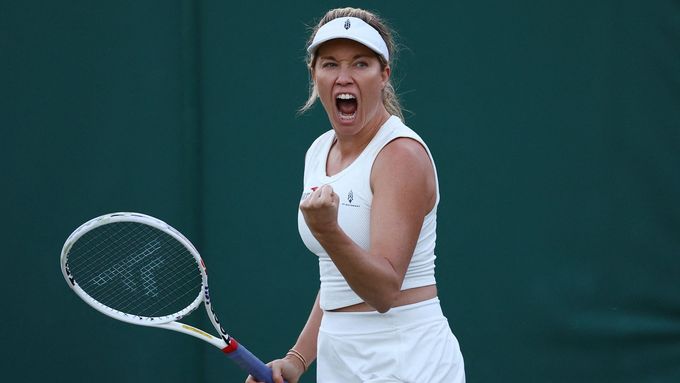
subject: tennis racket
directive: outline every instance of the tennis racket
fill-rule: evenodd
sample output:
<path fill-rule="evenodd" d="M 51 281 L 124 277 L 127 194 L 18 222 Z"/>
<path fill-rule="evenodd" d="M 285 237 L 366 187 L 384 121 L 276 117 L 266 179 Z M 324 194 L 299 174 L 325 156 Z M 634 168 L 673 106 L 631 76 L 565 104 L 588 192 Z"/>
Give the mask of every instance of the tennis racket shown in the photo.
<path fill-rule="evenodd" d="M 226 333 L 212 307 L 208 286 L 206 267 L 197 250 L 181 233 L 162 221 L 144 214 L 120 212 L 101 216 L 84 223 L 69 236 L 63 247 L 60 260 L 62 272 L 72 290 L 90 306 L 109 317 L 132 324 L 162 328 L 179 332 L 201 339 L 222 350 L 229 358 L 259 381 L 273 383 L 271 369 L 244 347 Z M 196 309 L 203 302 L 210 320 L 220 337 L 177 321 Z"/>

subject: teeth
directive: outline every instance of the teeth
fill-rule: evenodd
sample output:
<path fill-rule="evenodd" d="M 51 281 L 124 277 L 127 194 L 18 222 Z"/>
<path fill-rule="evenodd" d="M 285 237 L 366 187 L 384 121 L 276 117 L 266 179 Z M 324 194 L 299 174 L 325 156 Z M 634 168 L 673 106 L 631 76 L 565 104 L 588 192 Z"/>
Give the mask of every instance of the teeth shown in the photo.
<path fill-rule="evenodd" d="M 356 97 L 354 95 L 346 93 L 342 93 L 337 96 L 338 99 L 348 100 L 349 99 L 356 99 Z"/>
<path fill-rule="evenodd" d="M 356 116 L 356 112 L 355 112 L 351 114 L 345 114 L 341 112 L 339 114 L 340 119 L 343 120 L 352 120 Z"/>

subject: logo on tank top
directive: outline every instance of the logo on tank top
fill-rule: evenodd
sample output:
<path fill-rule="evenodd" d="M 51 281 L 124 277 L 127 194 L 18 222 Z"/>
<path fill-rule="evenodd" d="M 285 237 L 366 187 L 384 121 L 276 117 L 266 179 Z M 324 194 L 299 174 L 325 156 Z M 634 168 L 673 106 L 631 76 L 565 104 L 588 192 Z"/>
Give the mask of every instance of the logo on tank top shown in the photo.
<path fill-rule="evenodd" d="M 344 206 L 356 208 L 360 207 L 360 205 L 352 204 L 352 203 L 354 200 L 354 195 L 352 190 L 351 190 L 347 193 L 346 197 L 346 201 L 348 202 L 342 202 L 341 204 Z"/>
<path fill-rule="evenodd" d="M 318 187 L 314 186 L 309 188 L 312 191 L 304 191 L 302 195 L 300 200 L 303 201 L 307 199 L 312 193 L 318 189 Z"/>

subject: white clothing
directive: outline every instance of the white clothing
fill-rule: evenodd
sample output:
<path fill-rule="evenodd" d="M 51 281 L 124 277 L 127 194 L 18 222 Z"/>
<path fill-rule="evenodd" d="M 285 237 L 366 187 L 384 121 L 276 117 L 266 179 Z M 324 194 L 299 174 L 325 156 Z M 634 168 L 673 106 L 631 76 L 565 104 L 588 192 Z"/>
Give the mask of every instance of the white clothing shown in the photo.
<path fill-rule="evenodd" d="M 380 151 L 390 142 L 401 137 L 407 137 L 417 141 L 430 153 L 422 139 L 396 116 L 391 116 L 383 125 L 360 155 L 346 168 L 331 177 L 327 175 L 326 168 L 328 153 L 335 139 L 334 131 L 330 130 L 318 138 L 306 152 L 302 200 L 306 198 L 314 188 L 327 184 L 331 185 L 340 198 L 340 205 L 338 211 L 338 222 L 343 231 L 359 246 L 365 250 L 369 250 L 370 240 L 370 219 L 373 194 L 370 185 L 370 178 L 373 164 Z M 301 238 L 310 251 L 319 257 L 320 285 L 320 307 L 324 310 L 332 310 L 360 303 L 362 299 L 352 290 L 329 256 L 314 237 L 307 226 L 301 212 L 298 212 L 298 226 Z M 418 240 L 401 288 L 403 290 L 436 284 L 434 270 L 435 266 L 436 218 L 437 205 L 439 201 L 439 190 L 437 182 L 435 207 L 425 216 Z"/>
<path fill-rule="evenodd" d="M 464 362 L 457 340 L 451 331 L 447 319 L 443 316 L 438 298 L 395 308 L 383 314 L 376 312 L 324 312 L 319 332 L 317 348 L 317 383 L 323 383 L 461 383 L 465 383 Z"/>

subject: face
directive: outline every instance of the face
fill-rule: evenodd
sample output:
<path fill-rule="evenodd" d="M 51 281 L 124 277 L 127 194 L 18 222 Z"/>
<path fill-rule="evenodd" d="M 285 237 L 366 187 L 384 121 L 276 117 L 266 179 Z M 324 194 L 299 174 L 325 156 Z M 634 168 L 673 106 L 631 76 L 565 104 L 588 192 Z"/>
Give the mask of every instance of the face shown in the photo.
<path fill-rule="evenodd" d="M 344 39 L 335 39 L 322 44 L 317 51 L 317 59 L 311 72 L 321 101 L 336 132 L 341 135 L 352 135 L 364 131 L 366 127 L 370 129 L 379 127 L 389 115 L 383 104 L 382 97 L 382 92 L 389 78 L 390 72 L 389 66 L 382 68 L 377 55 L 369 48 L 352 40 Z"/>

